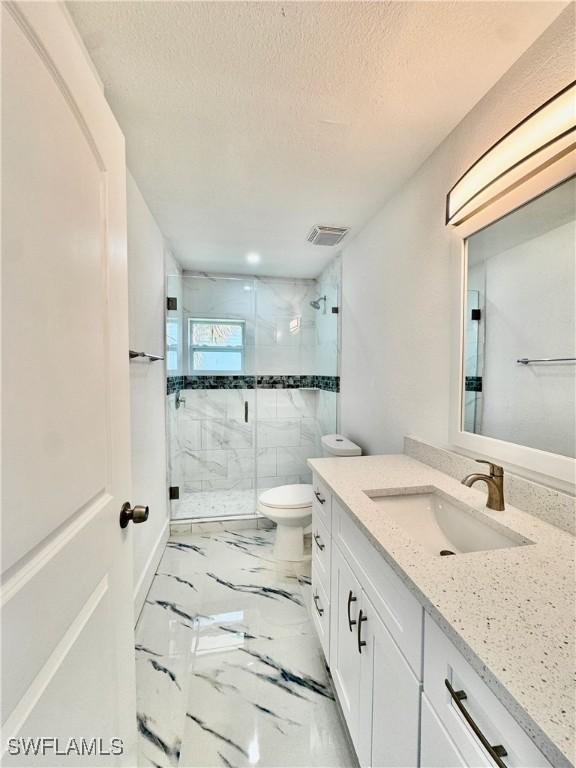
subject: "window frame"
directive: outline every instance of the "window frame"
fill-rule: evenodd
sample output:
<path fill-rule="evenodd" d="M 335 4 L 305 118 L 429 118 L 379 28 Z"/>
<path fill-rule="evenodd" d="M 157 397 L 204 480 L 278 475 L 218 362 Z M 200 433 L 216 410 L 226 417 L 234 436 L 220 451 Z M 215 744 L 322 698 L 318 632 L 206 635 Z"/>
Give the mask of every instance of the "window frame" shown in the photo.
<path fill-rule="evenodd" d="M 246 320 L 237 318 L 222 318 L 188 317 L 187 327 L 188 339 L 188 369 L 190 375 L 244 375 L 245 369 L 246 331 Z M 223 324 L 240 327 L 241 333 L 241 345 L 235 346 L 211 345 L 196 345 L 192 343 L 193 335 L 193 325 L 215 325 L 217 324 Z M 240 353 L 241 364 L 239 369 L 225 369 L 221 370 L 205 369 L 198 369 L 194 367 L 194 352 L 233 352 Z"/>

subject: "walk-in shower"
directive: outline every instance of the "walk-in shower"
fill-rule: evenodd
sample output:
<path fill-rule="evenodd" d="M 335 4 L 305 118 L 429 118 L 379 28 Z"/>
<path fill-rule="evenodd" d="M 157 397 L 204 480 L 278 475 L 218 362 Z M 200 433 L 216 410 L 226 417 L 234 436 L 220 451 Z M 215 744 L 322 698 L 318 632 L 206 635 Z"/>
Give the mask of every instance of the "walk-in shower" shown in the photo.
<path fill-rule="evenodd" d="M 256 515 L 257 493 L 263 489 L 285 484 L 311 482 L 307 459 L 321 454 L 320 437 L 337 430 L 338 364 L 338 313 L 317 310 L 340 305 L 340 262 L 335 259 L 316 280 L 210 276 L 175 272 L 167 277 L 167 411 L 169 483 L 173 519 L 191 519 Z"/>

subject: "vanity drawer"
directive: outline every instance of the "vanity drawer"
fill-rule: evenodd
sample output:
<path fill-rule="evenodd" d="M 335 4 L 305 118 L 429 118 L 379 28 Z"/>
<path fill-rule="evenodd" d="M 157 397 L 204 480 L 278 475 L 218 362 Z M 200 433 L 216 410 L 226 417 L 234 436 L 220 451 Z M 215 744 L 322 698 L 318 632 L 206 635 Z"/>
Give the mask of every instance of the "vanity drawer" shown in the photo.
<path fill-rule="evenodd" d="M 312 529 L 312 570 L 314 579 L 321 582 L 326 593 L 330 595 L 330 572 L 331 550 L 331 542 L 330 535 L 326 527 L 317 513 L 313 510 Z"/>
<path fill-rule="evenodd" d="M 447 679 L 454 691 L 464 691 L 466 696 L 461 703 L 491 745 L 501 745 L 508 753 L 500 759 L 507 768 L 552 768 L 549 762 L 484 682 L 433 620 L 426 614 L 425 621 L 424 664 L 424 691 L 439 720 L 468 766 L 485 766 L 492 768 L 495 764 L 468 722 L 458 708 L 445 682 Z M 527 677 L 532 673 L 527 669 Z"/>
<path fill-rule="evenodd" d="M 467 764 L 457 748 L 427 699 L 426 695 L 422 692 L 421 699 L 421 733 L 420 768 L 467 768 Z"/>
<path fill-rule="evenodd" d="M 312 621 L 321 644 L 327 664 L 328 663 L 330 650 L 329 643 L 330 621 L 330 603 L 321 581 L 312 572 L 311 607 Z"/>
<path fill-rule="evenodd" d="M 331 530 L 331 517 L 332 495 L 327 485 L 315 475 L 313 477 L 313 499 L 312 506 L 314 515 L 317 519 L 321 519 L 329 533 Z"/>
<path fill-rule="evenodd" d="M 422 673 L 422 639 L 423 609 L 421 605 L 380 554 L 372 545 L 366 535 L 354 524 L 351 515 L 347 513 L 337 499 L 333 497 L 332 506 L 333 527 L 332 529 L 333 539 L 338 545 L 379 615 L 420 681 Z"/>

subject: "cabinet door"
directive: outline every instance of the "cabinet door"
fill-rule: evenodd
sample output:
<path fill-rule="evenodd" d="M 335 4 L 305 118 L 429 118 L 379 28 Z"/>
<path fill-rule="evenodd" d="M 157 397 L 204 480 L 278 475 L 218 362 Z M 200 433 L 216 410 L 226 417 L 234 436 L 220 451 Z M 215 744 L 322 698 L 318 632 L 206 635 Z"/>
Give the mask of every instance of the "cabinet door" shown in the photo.
<path fill-rule="evenodd" d="M 332 558 L 331 595 L 330 668 L 340 704 L 345 717 L 350 735 L 357 750 L 359 711 L 360 671 L 361 654 L 359 654 L 357 642 L 357 621 L 362 588 L 337 547 L 333 545 Z"/>
<path fill-rule="evenodd" d="M 420 764 L 421 768 L 466 768 L 466 763 L 424 694 L 422 694 L 421 735 L 421 747 Z"/>
<path fill-rule="evenodd" d="M 361 765 L 376 768 L 416 768 L 418 764 L 420 693 L 420 683 L 367 596 L 363 593 L 361 601 L 362 622 L 360 640 L 367 643 L 361 647 L 361 667 L 359 745 L 358 754 Z"/>

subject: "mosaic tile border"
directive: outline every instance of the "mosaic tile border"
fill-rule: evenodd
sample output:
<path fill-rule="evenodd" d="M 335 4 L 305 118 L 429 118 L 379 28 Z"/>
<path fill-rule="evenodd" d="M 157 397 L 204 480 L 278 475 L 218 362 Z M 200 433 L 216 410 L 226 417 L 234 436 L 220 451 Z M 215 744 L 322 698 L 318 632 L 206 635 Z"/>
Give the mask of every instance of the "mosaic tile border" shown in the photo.
<path fill-rule="evenodd" d="M 465 376 L 465 391 L 478 392 L 482 392 L 482 376 Z"/>
<path fill-rule="evenodd" d="M 201 389 L 205 390 L 224 389 L 252 389 L 256 388 L 263 389 L 319 389 L 338 393 L 340 389 L 340 378 L 336 376 L 296 375 L 270 375 L 248 376 L 223 375 L 219 376 L 210 375 L 206 376 L 167 376 L 167 396 L 183 389 Z"/>
<path fill-rule="evenodd" d="M 176 393 L 181 390 L 184 386 L 184 377 L 180 376 L 167 376 L 167 395 Z"/>

